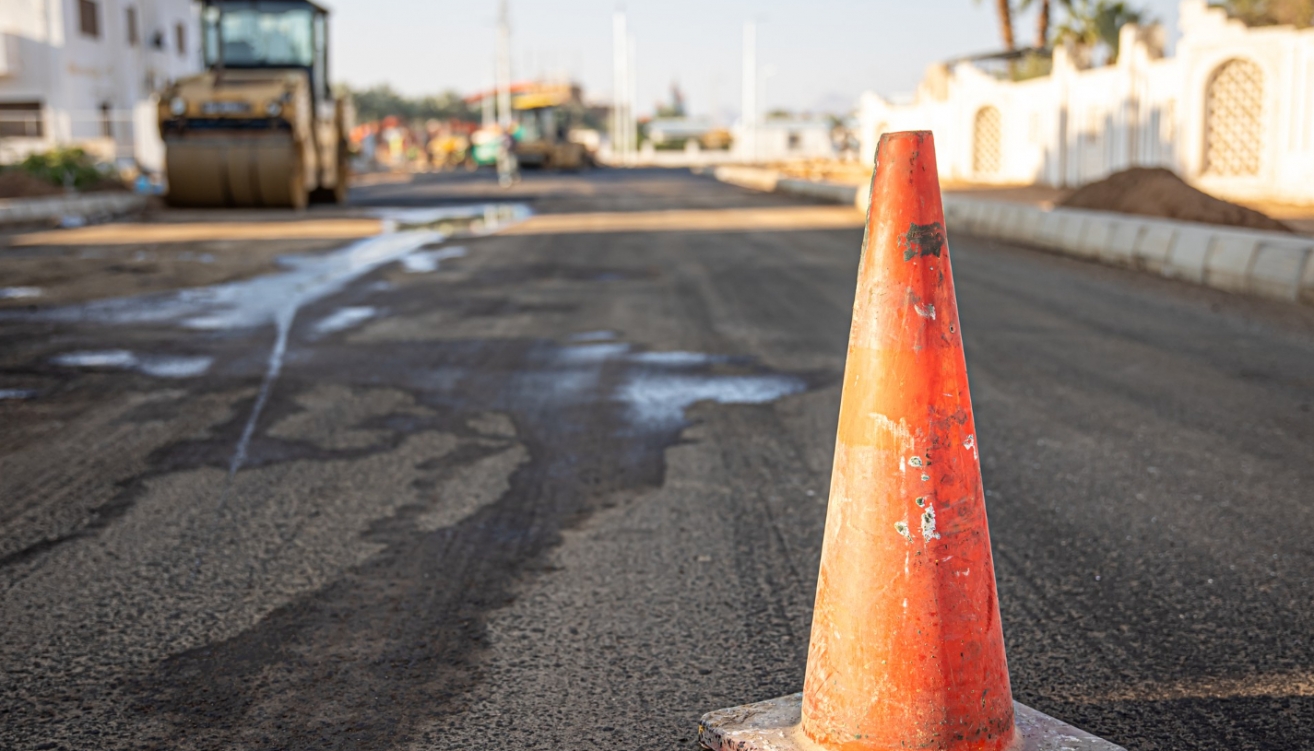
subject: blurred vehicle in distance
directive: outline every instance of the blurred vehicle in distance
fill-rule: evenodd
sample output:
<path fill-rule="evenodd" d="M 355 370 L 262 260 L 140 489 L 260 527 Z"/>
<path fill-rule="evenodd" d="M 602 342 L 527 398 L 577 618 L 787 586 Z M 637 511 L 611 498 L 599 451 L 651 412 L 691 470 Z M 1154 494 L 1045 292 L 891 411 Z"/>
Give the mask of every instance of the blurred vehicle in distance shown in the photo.
<path fill-rule="evenodd" d="M 514 152 L 520 166 L 535 168 L 577 170 L 587 165 L 588 159 L 584 145 L 569 136 L 579 123 L 572 105 L 578 103 L 578 88 L 567 84 L 534 84 L 513 96 L 512 107 L 517 124 L 513 131 L 515 139 Z"/>

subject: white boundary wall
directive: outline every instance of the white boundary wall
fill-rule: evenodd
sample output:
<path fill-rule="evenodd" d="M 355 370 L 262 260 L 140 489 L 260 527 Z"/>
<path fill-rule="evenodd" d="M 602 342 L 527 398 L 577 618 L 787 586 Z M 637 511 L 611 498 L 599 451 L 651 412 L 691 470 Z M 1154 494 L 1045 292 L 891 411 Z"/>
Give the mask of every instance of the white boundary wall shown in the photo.
<path fill-rule="evenodd" d="M 1284 26 L 1249 28 L 1199 0 L 1182 0 L 1180 14 L 1181 37 L 1174 57 L 1162 58 L 1161 29 L 1124 26 L 1120 39 L 1121 54 L 1115 65 L 1082 70 L 1062 48 L 1055 51 L 1051 75 L 1019 82 L 997 79 L 970 63 L 931 67 L 912 104 L 894 104 L 869 91 L 859 99 L 860 138 L 865 159 L 872 160 L 880 132 L 927 129 L 934 131 L 942 179 L 979 183 L 1075 186 L 1132 166 L 1167 166 L 1208 192 L 1226 197 L 1314 204 L 1314 28 L 1302 30 Z M 1213 103 L 1232 113 L 1209 117 L 1211 83 L 1234 61 L 1257 75 L 1257 86 L 1231 86 L 1231 92 L 1253 92 L 1258 107 L 1235 107 L 1236 102 L 1216 92 Z M 1254 135 L 1230 146 L 1258 152 L 1249 169 L 1211 165 L 1207 158 L 1209 133 L 1247 131 Z M 1247 128 L 1217 119 L 1238 115 L 1258 120 Z"/>

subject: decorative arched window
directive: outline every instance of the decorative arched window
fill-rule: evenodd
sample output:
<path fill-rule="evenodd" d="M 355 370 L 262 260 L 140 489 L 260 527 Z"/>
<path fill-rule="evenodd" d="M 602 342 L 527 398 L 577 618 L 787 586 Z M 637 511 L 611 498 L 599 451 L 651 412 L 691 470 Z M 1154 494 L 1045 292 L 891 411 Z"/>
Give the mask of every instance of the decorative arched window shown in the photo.
<path fill-rule="evenodd" d="M 1002 119 L 1000 111 L 995 106 L 986 106 L 977 111 L 974 119 L 972 165 L 975 173 L 985 175 L 992 175 L 998 173 L 1002 167 Z"/>
<path fill-rule="evenodd" d="M 1242 176 L 1257 175 L 1260 170 L 1263 135 L 1263 73 L 1257 64 L 1248 60 L 1236 58 L 1222 63 L 1209 78 L 1205 94 L 1204 174 L 1224 176 Z"/>

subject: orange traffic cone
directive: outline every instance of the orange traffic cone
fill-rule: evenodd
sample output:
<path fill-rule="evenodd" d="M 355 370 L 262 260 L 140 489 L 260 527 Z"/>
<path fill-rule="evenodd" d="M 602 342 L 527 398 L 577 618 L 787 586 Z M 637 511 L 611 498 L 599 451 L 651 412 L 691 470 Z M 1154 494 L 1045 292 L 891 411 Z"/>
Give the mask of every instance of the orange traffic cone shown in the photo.
<path fill-rule="evenodd" d="M 905 132 L 882 135 L 878 149 L 846 365 L 829 505 L 804 689 L 800 695 L 710 713 L 703 718 L 699 740 L 711 750 L 822 749 L 829 751 L 891 751 L 899 749 L 994 751 L 1045 747 L 1046 737 L 1093 750 L 1117 747 L 1011 701 L 972 413 L 931 132 Z"/>

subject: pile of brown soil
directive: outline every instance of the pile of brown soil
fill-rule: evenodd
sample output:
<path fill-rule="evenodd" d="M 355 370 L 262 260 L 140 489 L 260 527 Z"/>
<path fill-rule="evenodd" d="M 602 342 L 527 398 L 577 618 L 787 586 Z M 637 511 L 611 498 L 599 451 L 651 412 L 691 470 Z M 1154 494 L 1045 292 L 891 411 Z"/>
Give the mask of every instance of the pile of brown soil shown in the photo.
<path fill-rule="evenodd" d="M 1256 229 L 1292 232 L 1287 225 L 1260 212 L 1213 197 L 1192 187 L 1171 171 L 1163 168 L 1132 168 L 1078 188 L 1058 204 L 1065 207 L 1119 212 L 1211 224 Z"/>
<path fill-rule="evenodd" d="M 0 172 L 0 199 L 19 198 L 59 195 L 65 192 L 63 188 L 34 176 L 20 169 L 7 169 Z"/>

